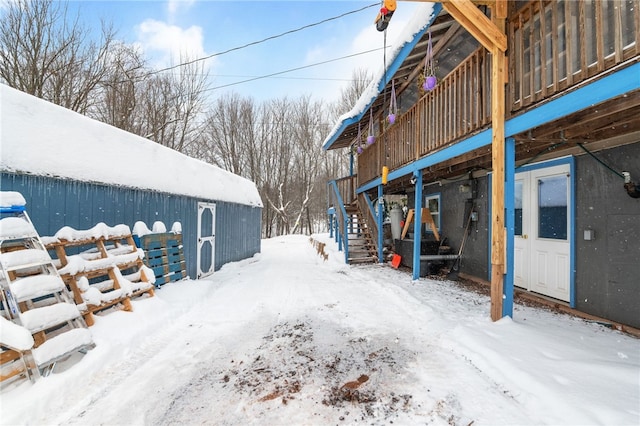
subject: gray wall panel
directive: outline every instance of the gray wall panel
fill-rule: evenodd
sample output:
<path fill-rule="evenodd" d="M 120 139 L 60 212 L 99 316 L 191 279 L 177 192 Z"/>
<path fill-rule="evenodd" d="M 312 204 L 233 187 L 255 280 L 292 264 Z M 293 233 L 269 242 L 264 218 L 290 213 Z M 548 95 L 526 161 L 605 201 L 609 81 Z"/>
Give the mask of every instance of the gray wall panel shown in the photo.
<path fill-rule="evenodd" d="M 640 304 L 640 200 L 629 197 L 623 187 L 623 181 L 620 177 L 588 155 L 580 155 L 576 160 L 576 306 L 579 310 L 636 327 L 640 327 L 640 316 L 637 311 Z M 640 142 L 594 153 L 603 162 L 616 171 L 629 171 L 636 182 L 640 182 Z M 595 230 L 595 239 L 588 241 L 584 240 L 584 229 Z"/>
<path fill-rule="evenodd" d="M 101 221 L 112 227 L 117 224 L 125 224 L 132 228 L 136 221 L 144 221 L 150 229 L 155 221 L 162 221 L 169 230 L 174 222 L 180 222 L 182 226 L 184 250 L 189 277 L 196 278 L 197 226 L 197 206 L 199 201 L 216 203 L 217 216 L 216 221 L 216 249 L 215 270 L 230 261 L 236 261 L 252 256 L 260 251 L 261 209 L 253 207 L 212 200 L 198 200 L 193 198 L 155 192 L 29 175 L 16 175 L 3 172 L 0 176 L 0 188 L 4 191 L 19 191 L 27 200 L 27 210 L 40 235 L 51 236 L 64 226 L 68 226 L 78 229 L 89 229 Z"/>

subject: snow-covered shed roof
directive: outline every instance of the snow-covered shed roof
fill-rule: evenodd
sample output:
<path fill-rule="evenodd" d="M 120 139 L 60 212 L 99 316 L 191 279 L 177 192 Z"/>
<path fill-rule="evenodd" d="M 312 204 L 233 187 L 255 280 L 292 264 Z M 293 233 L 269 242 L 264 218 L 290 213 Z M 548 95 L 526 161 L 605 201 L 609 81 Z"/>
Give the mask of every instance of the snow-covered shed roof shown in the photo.
<path fill-rule="evenodd" d="M 442 5 L 438 3 L 425 3 L 417 6 L 413 17 L 393 44 L 393 48 L 387 54 L 388 61 L 385 69 L 382 65 L 352 109 L 338 118 L 337 122 L 324 140 L 323 145 L 324 150 L 343 147 L 350 142 L 341 141 L 339 144 L 335 144 L 338 139 L 349 126 L 358 123 L 373 104 L 377 97 L 382 93 L 402 64 L 415 47 L 431 25 L 442 9 Z"/>
<path fill-rule="evenodd" d="M 4 85 L 0 83 L 0 171 L 84 181 L 188 196 L 202 199 L 223 201 L 259 207 L 264 206 L 255 184 L 249 180 L 214 166 L 190 157 L 149 140 L 87 117 Z"/>

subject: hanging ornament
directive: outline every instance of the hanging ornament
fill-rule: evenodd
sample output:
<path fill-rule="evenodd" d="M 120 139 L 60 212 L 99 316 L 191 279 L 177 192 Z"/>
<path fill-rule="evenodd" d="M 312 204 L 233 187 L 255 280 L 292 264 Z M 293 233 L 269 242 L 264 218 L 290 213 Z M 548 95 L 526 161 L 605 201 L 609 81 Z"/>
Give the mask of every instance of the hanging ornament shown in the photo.
<path fill-rule="evenodd" d="M 429 31 L 428 45 L 424 68 L 424 81 L 422 86 L 423 90 L 427 91 L 431 91 L 435 88 L 437 83 L 437 79 L 435 75 L 433 59 L 432 55 L 433 51 L 432 46 L 431 32 Z"/>
<path fill-rule="evenodd" d="M 362 141 L 361 125 L 359 121 L 358 126 L 358 131 L 356 139 L 357 141 L 357 152 L 358 154 L 362 154 L 363 150 Z"/>
<path fill-rule="evenodd" d="M 394 124 L 397 112 L 397 105 L 395 87 L 394 80 L 392 80 L 391 98 L 390 102 L 388 120 L 390 124 Z"/>
<path fill-rule="evenodd" d="M 372 110 L 370 108 L 370 116 L 368 128 L 368 135 L 366 141 L 367 144 L 370 145 L 374 143 L 375 141 L 374 127 L 372 114 Z"/>

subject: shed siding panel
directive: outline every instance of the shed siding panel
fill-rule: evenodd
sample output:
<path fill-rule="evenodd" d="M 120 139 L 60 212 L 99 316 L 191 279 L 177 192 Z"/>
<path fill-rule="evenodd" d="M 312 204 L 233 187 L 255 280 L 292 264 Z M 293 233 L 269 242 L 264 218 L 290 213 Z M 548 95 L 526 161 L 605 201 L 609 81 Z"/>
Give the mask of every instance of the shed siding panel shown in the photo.
<path fill-rule="evenodd" d="M 162 221 L 169 230 L 174 222 L 180 222 L 182 226 L 184 250 L 189 277 L 195 278 L 196 274 L 197 222 L 197 209 L 198 201 L 215 202 L 222 214 L 218 213 L 216 232 L 217 243 L 216 270 L 225 263 L 249 257 L 260 251 L 260 243 L 261 209 L 247 206 L 209 200 L 200 200 L 168 194 L 37 176 L 2 173 L 0 182 L 2 191 L 18 191 L 26 198 L 27 210 L 40 235 L 52 236 L 65 225 L 78 229 L 89 229 L 101 221 L 111 226 L 122 223 L 132 228 L 136 221 L 144 221 L 150 229 L 155 221 Z"/>
<path fill-rule="evenodd" d="M 260 248 L 259 244 L 261 236 L 261 209 L 251 207 L 242 205 L 219 202 L 216 207 L 216 248 L 215 269 L 217 270 L 226 263 L 243 259 L 250 257 L 259 252 Z"/>

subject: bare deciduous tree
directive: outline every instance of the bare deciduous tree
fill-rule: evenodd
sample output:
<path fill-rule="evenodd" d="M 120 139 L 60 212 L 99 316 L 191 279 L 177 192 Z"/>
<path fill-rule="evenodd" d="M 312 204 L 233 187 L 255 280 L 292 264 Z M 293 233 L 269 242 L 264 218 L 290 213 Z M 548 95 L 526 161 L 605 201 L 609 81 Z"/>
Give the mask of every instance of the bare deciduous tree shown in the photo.
<path fill-rule="evenodd" d="M 337 100 L 331 109 L 330 116 L 331 121 L 335 121 L 339 116 L 351 110 L 371 81 L 372 77 L 371 73 L 365 69 L 359 68 L 352 71 L 351 80 L 350 84 L 341 90 L 341 94 L 339 100 Z"/>
<path fill-rule="evenodd" d="M 103 24 L 102 31 L 102 38 L 99 43 L 88 40 L 89 31 L 79 23 L 78 18 L 72 20 L 68 18 L 66 5 L 50 0 L 14 0 L 5 4 L 0 21 L 0 78 L 10 86 L 81 113 L 86 113 L 93 103 L 92 95 L 109 69 L 107 56 L 115 35 L 111 27 Z"/>
<path fill-rule="evenodd" d="M 209 162 L 234 173 L 249 177 L 252 173 L 244 167 L 255 145 L 253 133 L 256 126 L 253 100 L 249 98 L 243 98 L 232 92 L 217 99 L 207 116 L 203 133 L 203 137 L 207 149 L 204 155 L 204 159 Z"/>
<path fill-rule="evenodd" d="M 185 64 L 178 68 L 179 72 L 161 76 L 168 79 L 171 90 L 171 98 L 152 98 L 156 103 L 156 110 L 164 107 L 168 109 L 168 114 L 163 114 L 162 120 L 156 121 L 150 121 L 148 115 L 144 118 L 150 127 L 149 133 L 153 134 L 150 138 L 163 145 L 186 154 L 195 149 L 192 145 L 198 140 L 201 130 L 201 124 L 204 119 L 204 110 L 206 102 L 205 94 L 208 87 L 208 75 L 202 62 L 189 62 L 189 57 L 180 57 L 180 63 Z M 159 134 L 156 129 L 161 129 Z"/>
<path fill-rule="evenodd" d="M 140 120 L 141 114 L 138 99 L 144 77 L 144 60 L 140 52 L 134 47 L 123 44 L 115 44 L 109 56 L 109 60 L 111 64 L 109 74 L 105 76 L 98 95 L 99 99 L 95 106 L 90 112 L 93 117 L 103 122 L 133 133 L 140 134 L 142 130 Z"/>

